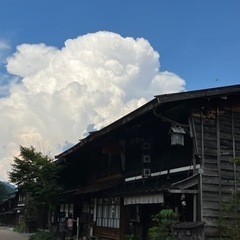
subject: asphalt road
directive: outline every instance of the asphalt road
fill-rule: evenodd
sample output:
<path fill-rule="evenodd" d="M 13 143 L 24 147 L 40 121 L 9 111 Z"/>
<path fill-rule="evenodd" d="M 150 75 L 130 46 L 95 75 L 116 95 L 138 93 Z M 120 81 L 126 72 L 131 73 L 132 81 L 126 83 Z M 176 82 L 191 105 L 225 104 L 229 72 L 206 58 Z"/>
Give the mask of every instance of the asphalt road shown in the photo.
<path fill-rule="evenodd" d="M 0 240 L 27 240 L 29 239 L 29 235 L 27 234 L 20 234 L 15 232 L 8 228 L 2 227 L 0 227 Z"/>

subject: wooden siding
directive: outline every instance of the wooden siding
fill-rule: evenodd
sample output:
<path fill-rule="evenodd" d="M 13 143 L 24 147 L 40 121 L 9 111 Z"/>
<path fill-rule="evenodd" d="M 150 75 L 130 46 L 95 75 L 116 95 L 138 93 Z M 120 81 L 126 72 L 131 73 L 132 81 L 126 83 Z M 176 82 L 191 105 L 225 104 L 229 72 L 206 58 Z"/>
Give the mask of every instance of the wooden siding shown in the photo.
<path fill-rule="evenodd" d="M 240 103 L 232 105 L 226 101 L 226 103 L 222 103 L 213 107 L 206 107 L 193 110 L 193 118 L 196 135 L 196 140 L 198 149 L 196 149 L 197 153 L 201 155 L 201 164 L 203 169 L 201 192 L 200 206 L 202 206 L 201 216 L 201 220 L 205 222 L 205 235 L 206 239 L 217 239 L 219 236 L 218 225 L 219 227 L 219 218 L 221 214 L 221 204 L 230 200 L 231 194 L 236 188 L 236 180 L 239 175 L 239 169 L 232 161 L 235 157 L 240 156 L 240 113 L 239 109 Z"/>

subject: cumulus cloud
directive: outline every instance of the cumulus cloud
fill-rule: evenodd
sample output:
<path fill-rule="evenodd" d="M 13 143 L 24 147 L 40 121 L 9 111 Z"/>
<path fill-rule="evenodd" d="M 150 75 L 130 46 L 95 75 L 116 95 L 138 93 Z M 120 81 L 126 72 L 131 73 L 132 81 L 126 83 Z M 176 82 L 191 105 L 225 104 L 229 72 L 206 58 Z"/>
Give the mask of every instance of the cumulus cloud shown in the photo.
<path fill-rule="evenodd" d="M 9 44 L 8 44 L 6 40 L 0 39 L 0 51 L 4 50 L 9 49 L 11 48 Z"/>
<path fill-rule="evenodd" d="M 4 68 L 4 64 L 6 63 L 6 58 L 8 55 L 11 49 L 11 48 L 7 41 L 3 39 L 0 39 L 0 97 L 2 97 L 8 95 L 9 92 L 8 87 L 9 89 L 9 84 L 11 81 L 8 74 L 6 72 Z M 13 77 L 12 81 L 16 80 Z"/>
<path fill-rule="evenodd" d="M 0 66 L 1 68 L 1 63 L 2 65 L 6 55 L 11 48 L 9 44 L 8 44 L 6 40 L 0 39 Z"/>
<path fill-rule="evenodd" d="M 99 32 L 80 36 L 75 39 L 68 39 L 61 50 L 44 44 L 23 44 L 18 46 L 15 53 L 8 57 L 6 67 L 9 74 L 20 79 L 9 86 L 9 95 L 4 97 L 0 98 L 0 124 L 3 128 L 0 141 L 2 148 L 0 152 L 0 170 L 2 174 L 1 178 L 7 179 L 6 170 L 10 170 L 10 165 L 14 156 L 18 156 L 19 145 L 28 146 L 32 145 L 42 151 L 46 148 L 54 154 L 61 152 L 64 146 L 77 143 L 78 139 L 84 136 L 89 128 L 97 130 L 144 104 L 156 94 L 183 91 L 186 82 L 174 73 L 160 71 L 159 55 L 151 46 L 148 41 L 142 38 L 134 39 L 130 37 L 124 38 L 117 34 L 109 32 Z"/>

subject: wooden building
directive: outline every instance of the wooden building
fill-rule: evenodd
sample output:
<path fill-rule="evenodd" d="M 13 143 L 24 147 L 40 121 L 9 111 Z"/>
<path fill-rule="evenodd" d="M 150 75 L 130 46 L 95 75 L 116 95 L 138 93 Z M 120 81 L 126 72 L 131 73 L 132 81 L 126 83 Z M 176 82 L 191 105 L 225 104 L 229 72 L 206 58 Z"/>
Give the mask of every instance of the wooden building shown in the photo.
<path fill-rule="evenodd" d="M 13 193 L 9 194 L 7 199 L 4 200 L 0 205 L 0 225 L 4 226 L 17 227 L 24 227 L 23 231 L 28 232 L 34 232 L 38 229 L 46 229 L 47 227 L 47 214 L 46 209 L 44 203 L 43 205 L 38 207 L 37 215 L 36 213 L 31 219 L 27 219 L 26 216 L 26 203 L 27 199 L 23 193 L 20 189 L 16 189 Z"/>
<path fill-rule="evenodd" d="M 22 221 L 23 215 L 23 209 L 24 205 L 21 201 L 21 198 L 19 192 L 16 190 L 8 195 L 8 198 L 3 201 L 0 205 L 0 225 L 15 227 L 16 226 Z"/>
<path fill-rule="evenodd" d="M 132 234 L 139 239 L 147 239 L 147 232 L 152 223 L 151 216 L 157 213 L 166 206 L 174 210 L 180 222 L 205 222 L 204 231 L 205 239 L 217 239 L 219 235 L 219 221 L 221 214 L 221 204 L 230 200 L 232 192 L 237 190 L 237 178 L 240 170 L 232 160 L 240 155 L 240 85 L 223 87 L 155 96 L 153 100 L 104 128 L 98 131 L 94 132 L 66 151 L 56 156 L 57 161 L 65 166 L 61 175 L 61 180 L 65 187 L 65 191 L 61 196 L 62 203 L 59 207 L 59 211 L 67 213 L 73 213 L 74 217 L 79 217 L 81 224 L 81 235 L 88 235 L 100 238 L 120 240 L 127 236 Z"/>

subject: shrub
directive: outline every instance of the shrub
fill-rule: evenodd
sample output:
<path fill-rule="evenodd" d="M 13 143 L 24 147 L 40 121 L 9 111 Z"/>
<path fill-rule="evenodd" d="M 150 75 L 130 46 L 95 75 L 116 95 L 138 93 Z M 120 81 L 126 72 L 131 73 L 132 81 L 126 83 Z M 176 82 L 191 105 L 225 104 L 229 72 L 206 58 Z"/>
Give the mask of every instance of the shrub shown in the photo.
<path fill-rule="evenodd" d="M 148 234 L 150 239 L 155 240 L 170 240 L 174 239 L 172 229 L 172 225 L 177 222 L 176 221 L 175 215 L 173 210 L 171 209 L 162 209 L 161 211 L 152 217 L 152 221 L 154 222 L 154 226 L 150 228 L 149 227 Z"/>
<path fill-rule="evenodd" d="M 126 240 L 135 240 L 139 239 L 132 234 L 128 235 L 125 235 L 124 238 Z"/>
<path fill-rule="evenodd" d="M 19 224 L 14 228 L 14 231 L 20 233 L 24 233 L 25 231 L 25 224 L 23 223 Z"/>

